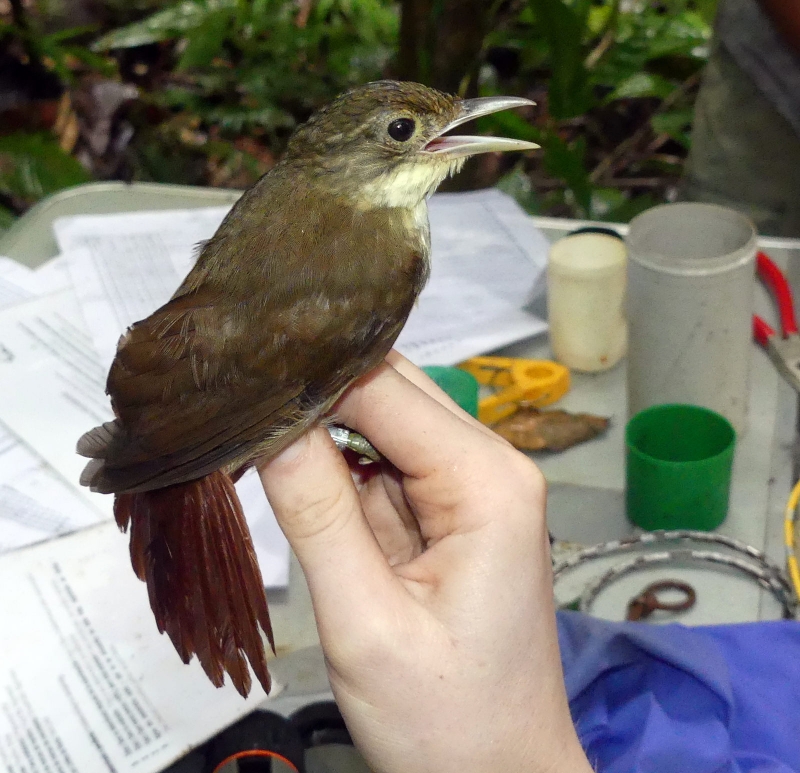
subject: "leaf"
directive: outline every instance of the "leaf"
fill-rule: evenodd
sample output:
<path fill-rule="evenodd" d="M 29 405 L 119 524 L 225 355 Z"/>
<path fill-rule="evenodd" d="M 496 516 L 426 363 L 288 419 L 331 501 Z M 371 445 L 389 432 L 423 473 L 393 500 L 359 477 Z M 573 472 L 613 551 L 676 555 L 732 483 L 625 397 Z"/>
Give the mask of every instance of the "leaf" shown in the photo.
<path fill-rule="evenodd" d="M 542 211 L 541 200 L 533 186 L 529 176 L 523 171 L 522 166 L 518 166 L 498 180 L 496 188 L 513 197 L 522 208 L 531 215 L 540 215 Z"/>
<path fill-rule="evenodd" d="M 187 35 L 187 45 L 181 56 L 177 66 L 177 71 L 184 71 L 189 69 L 206 67 L 221 50 L 232 21 L 233 11 L 226 9 L 220 9 L 206 16 L 200 24 Z"/>
<path fill-rule="evenodd" d="M 654 131 L 658 134 L 666 134 L 688 148 L 690 144 L 689 128 L 693 120 L 693 111 L 690 107 L 656 114 L 651 119 L 651 125 Z"/>
<path fill-rule="evenodd" d="M 506 137 L 514 139 L 520 139 L 541 144 L 543 135 L 541 130 L 524 119 L 518 112 L 504 111 L 480 117 L 476 123 L 480 133 Z"/>
<path fill-rule="evenodd" d="M 48 134 L 38 134 L 18 133 L 0 137 L 0 191 L 28 202 L 32 203 L 49 194 L 70 186 L 88 182 L 90 178 L 89 174 L 77 160 L 62 150 L 55 138 Z"/>
<path fill-rule="evenodd" d="M 643 70 L 649 58 L 649 39 L 637 35 L 627 38 L 619 38 L 608 52 L 592 70 L 591 79 L 593 83 L 614 88 L 622 82 Z"/>
<path fill-rule="evenodd" d="M 575 197 L 576 201 L 586 216 L 590 216 L 592 211 L 592 183 L 584 162 L 586 147 L 586 142 L 584 138 L 579 138 L 569 145 L 556 134 L 551 132 L 541 139 L 544 152 L 544 166 L 547 173 L 556 178 L 563 180 Z"/>
<path fill-rule="evenodd" d="M 697 13 L 685 12 L 667 18 L 664 24 L 653 37 L 649 50 L 649 60 L 664 56 L 680 54 L 689 55 L 699 46 L 704 45 L 710 37 L 711 29 Z"/>
<path fill-rule="evenodd" d="M 662 100 L 675 90 L 675 85 L 665 78 L 643 71 L 634 74 L 622 81 L 605 100 L 606 103 L 619 99 L 628 98 L 656 97 Z"/>
<path fill-rule="evenodd" d="M 535 14 L 540 34 L 547 42 L 550 54 L 551 76 L 549 86 L 549 105 L 551 114 L 558 119 L 566 119 L 583 114 L 591 107 L 593 100 L 589 85 L 589 74 L 584 64 L 585 54 L 583 40 L 587 27 L 587 15 L 588 5 L 582 4 L 570 7 L 561 0 L 528 0 Z"/>
<path fill-rule="evenodd" d="M 625 193 L 617 188 L 603 188 L 597 187 L 592 192 L 592 213 L 593 217 L 599 220 L 610 220 L 608 216 L 610 212 L 617 211 L 627 202 L 627 197 Z"/>
<path fill-rule="evenodd" d="M 84 46 L 64 46 L 63 51 L 94 71 L 106 77 L 113 77 L 117 72 L 117 68 L 114 61 L 99 54 L 94 53 Z"/>
<path fill-rule="evenodd" d="M 610 422 L 608 418 L 582 413 L 570 413 L 563 410 L 541 410 L 536 408 L 522 407 L 514 413 L 491 427 L 494 431 L 520 450 L 531 451 L 549 450 L 558 452 L 594 438 L 606 431 Z"/>
<path fill-rule="evenodd" d="M 587 18 L 587 26 L 590 32 L 594 35 L 599 35 L 607 26 L 612 16 L 614 9 L 612 4 L 592 6 L 589 11 Z"/>
<path fill-rule="evenodd" d="M 103 36 L 92 44 L 92 50 L 99 51 L 121 48 L 129 48 L 180 37 L 186 33 L 200 26 L 207 17 L 222 9 L 235 10 L 237 0 L 207 0 L 203 2 L 192 0 L 182 0 L 176 4 L 155 13 L 143 20 L 115 30 Z"/>
<path fill-rule="evenodd" d="M 709 26 L 713 24 L 716 14 L 718 0 L 695 0 L 694 4 L 698 14 L 705 24 Z"/>
<path fill-rule="evenodd" d="M 97 31 L 97 25 L 83 25 L 62 30 L 43 36 L 44 40 L 51 44 L 58 44 L 72 39 L 76 37 Z"/>
<path fill-rule="evenodd" d="M 617 199 L 617 203 L 608 207 L 604 213 L 598 219 L 609 222 L 622 223 L 627 223 L 636 216 L 662 202 L 649 194 L 645 194 L 633 197 L 625 197 L 621 199 Z M 594 191 L 597 195 L 598 190 Z"/>
<path fill-rule="evenodd" d="M 12 211 L 1 205 L 0 206 L 0 231 L 4 230 L 10 227 L 13 223 L 15 219 L 15 215 Z"/>
<path fill-rule="evenodd" d="M 701 47 L 705 46 L 710 36 L 711 29 L 698 14 L 686 12 L 663 15 L 655 13 L 647 7 L 640 12 L 629 12 L 621 15 L 618 22 L 615 42 L 592 70 L 592 83 L 616 88 L 625 80 L 643 72 L 649 63 L 664 57 L 679 56 L 696 58 Z"/>

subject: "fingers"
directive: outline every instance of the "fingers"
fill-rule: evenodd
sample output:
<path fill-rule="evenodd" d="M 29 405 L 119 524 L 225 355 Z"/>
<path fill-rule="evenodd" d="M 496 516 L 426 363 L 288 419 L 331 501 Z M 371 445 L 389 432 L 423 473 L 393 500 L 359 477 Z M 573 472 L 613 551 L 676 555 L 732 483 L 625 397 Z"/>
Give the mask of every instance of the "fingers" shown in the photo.
<path fill-rule="evenodd" d="M 330 626 L 337 630 L 348 621 L 338 617 L 350 615 L 355 608 L 369 615 L 394 582 L 392 573 L 362 511 L 359 497 L 344 459 L 325 429 L 319 428 L 306 434 L 271 461 L 259 467 L 262 484 L 280 525 L 304 569 L 321 626 Z"/>
<path fill-rule="evenodd" d="M 387 355 L 385 359 L 392 367 L 425 392 L 465 421 L 486 433 L 496 436 L 494 432 L 464 410 L 422 370 L 393 348 Z"/>
<path fill-rule="evenodd" d="M 468 415 L 436 399 L 388 364 L 382 364 L 350 390 L 337 406 L 337 416 L 350 427 L 365 435 L 403 474 L 416 478 L 423 478 L 438 470 L 481 463 L 481 453 L 476 454 L 475 443 L 486 446 L 487 450 L 507 448 L 507 444 L 495 434 L 474 423 Z M 429 389 L 438 390 L 432 382 L 424 384 Z"/>
<path fill-rule="evenodd" d="M 428 548 L 448 535 L 481 530 L 514 505 L 520 496 L 536 502 L 544 487 L 542 476 L 529 459 L 509 446 L 497 436 L 464 420 L 385 363 L 359 382 L 340 402 L 337 413 L 345 423 L 367 437 L 379 451 L 405 475 L 404 487 L 420 529 L 423 542 Z"/>
<path fill-rule="evenodd" d="M 422 552 L 423 542 L 419 524 L 410 509 L 404 493 L 401 474 L 391 465 L 386 463 L 379 465 L 371 465 L 376 468 L 375 473 L 359 491 L 367 520 L 389 564 L 393 566 L 410 560 Z"/>

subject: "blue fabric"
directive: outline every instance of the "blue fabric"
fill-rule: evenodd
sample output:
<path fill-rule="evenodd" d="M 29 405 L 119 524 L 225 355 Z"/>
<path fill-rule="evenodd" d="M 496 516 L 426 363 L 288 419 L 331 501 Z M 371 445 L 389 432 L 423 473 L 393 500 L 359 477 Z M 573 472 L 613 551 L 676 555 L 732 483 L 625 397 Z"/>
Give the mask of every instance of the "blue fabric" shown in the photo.
<path fill-rule="evenodd" d="M 786 621 L 703 627 L 608 622 L 573 612 L 558 613 L 559 640 L 572 716 L 587 754 L 598 773 L 797 773 L 800 769 L 800 622 Z"/>

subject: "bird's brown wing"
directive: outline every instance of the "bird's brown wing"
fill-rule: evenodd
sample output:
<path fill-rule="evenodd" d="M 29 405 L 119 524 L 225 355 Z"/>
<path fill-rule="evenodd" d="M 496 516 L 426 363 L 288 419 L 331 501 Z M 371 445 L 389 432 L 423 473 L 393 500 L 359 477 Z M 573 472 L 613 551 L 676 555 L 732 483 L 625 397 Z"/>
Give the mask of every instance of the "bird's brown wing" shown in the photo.
<path fill-rule="evenodd" d="M 203 281 L 194 289 L 189 281 L 177 296 L 145 320 L 132 326 L 121 342 L 107 382 L 118 421 L 87 433 L 79 444 L 79 452 L 93 457 L 82 480 L 103 493 L 152 489 L 193 479 L 229 464 L 276 452 L 310 426 L 352 380 L 378 364 L 397 337 L 424 279 L 425 267 L 421 256 L 412 252 L 378 262 L 372 257 L 366 266 L 347 262 L 348 255 L 331 255 L 338 270 L 284 282 L 274 276 L 262 295 Z M 397 266 L 387 287 L 386 262 L 391 269 L 393 260 Z M 370 223 L 363 238 L 370 238 L 379 224 Z M 350 237 L 339 250 L 348 250 L 352 242 Z"/>

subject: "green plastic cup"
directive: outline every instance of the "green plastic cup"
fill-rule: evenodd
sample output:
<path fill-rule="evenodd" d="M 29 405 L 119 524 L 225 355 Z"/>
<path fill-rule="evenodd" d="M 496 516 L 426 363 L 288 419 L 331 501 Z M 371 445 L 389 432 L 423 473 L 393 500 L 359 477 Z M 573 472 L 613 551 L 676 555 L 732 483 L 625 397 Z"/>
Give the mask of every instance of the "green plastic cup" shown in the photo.
<path fill-rule="evenodd" d="M 646 530 L 669 529 L 712 530 L 719 526 L 727 515 L 736 434 L 732 426 L 721 414 L 699 406 L 676 404 L 665 404 L 651 407 L 636 414 L 628 423 L 626 429 L 626 509 L 628 517 L 634 524 Z"/>
<path fill-rule="evenodd" d="M 456 367 L 436 366 L 425 366 L 422 370 L 465 411 L 477 419 L 478 413 L 479 383 L 473 375 Z"/>

